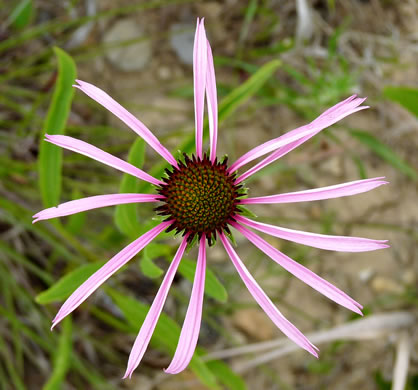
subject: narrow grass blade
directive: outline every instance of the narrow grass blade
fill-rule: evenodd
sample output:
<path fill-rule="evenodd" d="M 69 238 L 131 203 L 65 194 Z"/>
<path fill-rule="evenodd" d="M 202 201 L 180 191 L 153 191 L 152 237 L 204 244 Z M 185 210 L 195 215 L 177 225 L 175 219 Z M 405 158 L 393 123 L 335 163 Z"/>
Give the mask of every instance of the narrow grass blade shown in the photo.
<path fill-rule="evenodd" d="M 390 164 L 399 171 L 414 180 L 418 180 L 418 171 L 412 167 L 394 152 L 391 148 L 384 144 L 379 140 L 368 132 L 360 130 L 351 130 L 350 134 L 356 138 L 362 143 L 384 160 Z"/>
<path fill-rule="evenodd" d="M 28 25 L 31 19 L 33 11 L 33 4 L 32 0 L 21 0 L 13 10 L 8 18 L 8 22 L 14 27 L 18 29 L 22 29 Z"/>
<path fill-rule="evenodd" d="M 241 376 L 233 371 L 231 369 L 227 364 L 222 361 L 218 360 L 214 360 L 206 363 L 216 377 L 224 384 L 227 389 L 242 390 L 246 390 L 247 386 Z"/>
<path fill-rule="evenodd" d="M 61 189 L 62 149 L 43 141 L 45 133 L 50 134 L 64 134 L 66 122 L 69 115 L 72 100 L 74 92 L 72 85 L 76 77 L 76 67 L 74 61 L 69 55 L 55 46 L 54 51 L 56 55 L 58 63 L 58 73 L 55 87 L 45 123 L 44 128 L 41 132 L 41 136 L 39 156 L 39 183 L 43 203 L 45 207 L 51 207 L 57 205 L 59 201 Z"/>
<path fill-rule="evenodd" d="M 272 60 L 264 65 L 254 73 L 251 77 L 238 87 L 234 89 L 231 93 L 222 100 L 219 105 L 219 122 L 221 122 L 231 115 L 240 106 L 257 93 L 260 88 L 268 81 L 281 64 L 281 62 L 277 60 Z"/>
<path fill-rule="evenodd" d="M 37 303 L 42 304 L 49 304 L 49 303 L 62 301 L 69 297 L 73 291 L 83 283 L 89 277 L 100 268 L 104 265 L 105 261 L 96 263 L 85 264 L 68 273 L 64 276 L 48 289 L 37 295 L 35 299 Z"/>
<path fill-rule="evenodd" d="M 51 375 L 47 382 L 43 387 L 43 390 L 59 390 L 61 389 L 67 373 L 71 365 L 72 345 L 72 325 L 71 318 L 67 318 L 63 321 L 62 332 L 59 338 L 58 346 L 54 354 L 54 359 L 53 370 Z"/>
<path fill-rule="evenodd" d="M 409 87 L 399 86 L 388 86 L 383 89 L 383 95 L 387 98 L 401 105 L 408 110 L 418 118 L 418 89 Z"/>

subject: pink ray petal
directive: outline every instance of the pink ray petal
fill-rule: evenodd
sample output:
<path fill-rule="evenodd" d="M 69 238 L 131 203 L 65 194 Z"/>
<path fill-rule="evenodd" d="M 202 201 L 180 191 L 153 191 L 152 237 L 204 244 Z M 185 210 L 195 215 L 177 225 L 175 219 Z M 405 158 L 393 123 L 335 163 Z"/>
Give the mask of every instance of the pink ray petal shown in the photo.
<path fill-rule="evenodd" d="M 197 24 L 194 43 L 193 56 L 194 93 L 195 119 L 195 131 L 196 153 L 197 157 L 202 158 L 203 136 L 204 99 L 205 97 L 207 65 L 207 42 L 204 25 L 204 19 L 202 18 L 201 20 L 197 19 Z"/>
<path fill-rule="evenodd" d="M 78 307 L 83 302 L 102 284 L 146 246 L 159 234 L 171 224 L 171 221 L 167 221 L 161 223 L 131 243 L 111 259 L 102 267 L 91 276 L 72 293 L 62 306 L 53 320 L 51 330 L 64 318 Z"/>
<path fill-rule="evenodd" d="M 136 339 L 130 354 L 126 372 L 123 378 L 131 377 L 133 372 L 138 366 L 147 348 L 161 313 L 174 277 L 187 245 L 187 240 L 188 236 L 185 236 L 174 258 L 167 271 L 148 313 Z"/>
<path fill-rule="evenodd" d="M 234 227 L 250 241 L 274 261 L 276 262 L 289 272 L 313 288 L 337 303 L 361 315 L 361 305 L 335 286 L 323 279 L 305 267 L 291 259 L 269 244 L 259 236 L 243 226 L 235 222 L 230 223 Z"/>
<path fill-rule="evenodd" d="M 273 162 L 287 154 L 291 151 L 307 141 L 318 133 L 313 133 L 309 135 L 300 139 L 280 148 L 261 161 L 241 175 L 236 179 L 235 183 L 238 184 Z M 331 115 L 343 106 L 351 102 L 356 97 L 354 95 L 332 107 L 324 112 L 321 116 L 327 115 Z"/>
<path fill-rule="evenodd" d="M 330 186 L 307 190 L 280 194 L 260 197 L 248 198 L 240 200 L 240 204 L 265 204 L 288 203 L 293 203 L 300 202 L 321 200 L 354 195 L 369 191 L 389 182 L 383 180 L 385 177 L 377 177 L 375 178 L 354 181 Z"/>
<path fill-rule="evenodd" d="M 210 137 L 210 159 L 213 164 L 216 158 L 217 141 L 218 127 L 218 116 L 217 93 L 215 72 L 212 53 L 209 41 L 207 41 L 207 67 L 206 90 L 206 94 L 208 106 L 209 129 Z"/>
<path fill-rule="evenodd" d="M 367 106 L 358 107 L 365 101 L 365 98 L 355 98 L 355 95 L 354 95 L 349 98 L 342 102 L 341 102 L 327 110 L 309 124 L 290 131 L 279 137 L 264 143 L 246 153 L 230 166 L 229 172 L 233 172 L 235 171 L 244 165 L 266 154 L 292 143 L 305 137 L 310 137 L 344 118 L 349 115 L 361 110 L 368 108 Z"/>
<path fill-rule="evenodd" d="M 264 292 L 249 272 L 225 236 L 223 232 L 220 233 L 220 238 L 232 262 L 241 278 L 251 294 L 260 306 L 280 330 L 288 337 L 301 347 L 316 357 L 318 357 L 316 350 L 318 350 L 293 324 L 286 319 Z"/>
<path fill-rule="evenodd" d="M 39 221 L 57 217 L 65 216 L 93 209 L 121 204 L 134 203 L 157 202 L 159 201 L 159 196 L 152 194 L 123 193 L 119 194 L 114 194 L 93 196 L 63 203 L 55 207 L 44 209 L 33 216 L 34 219 L 32 223 L 35 223 Z"/>
<path fill-rule="evenodd" d="M 110 96 L 105 92 L 92 84 L 79 80 L 75 80 L 79 85 L 72 85 L 79 89 L 91 98 L 111 112 L 148 143 L 152 148 L 172 165 L 177 167 L 177 162 L 170 152 L 163 146 L 157 138 L 145 125 L 118 103 Z"/>
<path fill-rule="evenodd" d="M 165 372 L 171 374 L 176 374 L 182 371 L 186 368 L 193 356 L 196 346 L 199 334 L 202 314 L 203 300 L 205 281 L 206 257 L 206 250 L 205 235 L 203 234 L 200 240 L 199 251 L 193 286 L 190 300 L 178 343 L 173 359 Z"/>
<path fill-rule="evenodd" d="M 60 135 L 51 135 L 45 134 L 46 141 L 61 147 L 78 153 L 84 155 L 109 166 L 139 178 L 140 179 L 158 186 L 164 183 L 138 168 L 96 147 L 85 142 L 68 136 Z"/>
<path fill-rule="evenodd" d="M 314 136 L 315 134 L 310 135 L 300 139 L 280 148 L 258 163 L 241 175 L 235 180 L 235 184 L 238 184 L 245 180 L 263 168 L 277 160 L 285 155 Z"/>
<path fill-rule="evenodd" d="M 389 247 L 389 245 L 386 245 L 387 240 L 377 240 L 355 237 L 337 236 L 318 234 L 279 227 L 263 223 L 257 222 L 245 217 L 238 215 L 234 217 L 236 221 L 262 232 L 277 237 L 287 240 L 321 249 L 348 252 L 361 252 L 377 250 Z"/>

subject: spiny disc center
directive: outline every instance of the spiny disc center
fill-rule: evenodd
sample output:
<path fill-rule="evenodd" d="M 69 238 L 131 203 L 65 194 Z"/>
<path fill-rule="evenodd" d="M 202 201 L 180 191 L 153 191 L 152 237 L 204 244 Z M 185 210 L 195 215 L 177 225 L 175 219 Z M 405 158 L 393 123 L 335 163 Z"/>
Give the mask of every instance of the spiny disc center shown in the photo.
<path fill-rule="evenodd" d="M 163 205 L 156 209 L 162 215 L 168 216 L 173 222 L 169 230 L 175 229 L 179 232 L 189 233 L 192 239 L 197 233 L 200 237 L 204 232 L 210 243 L 212 236 L 216 236 L 216 232 L 227 228 L 227 224 L 237 211 L 237 197 L 241 196 L 241 187 L 234 184 L 235 175 L 230 175 L 227 171 L 226 160 L 212 163 L 205 154 L 203 159 L 191 158 L 185 155 L 184 161 L 178 161 L 179 168 L 173 167 L 171 171 L 167 170 L 168 177 L 162 179 L 165 183 L 158 192 L 164 196 Z"/>

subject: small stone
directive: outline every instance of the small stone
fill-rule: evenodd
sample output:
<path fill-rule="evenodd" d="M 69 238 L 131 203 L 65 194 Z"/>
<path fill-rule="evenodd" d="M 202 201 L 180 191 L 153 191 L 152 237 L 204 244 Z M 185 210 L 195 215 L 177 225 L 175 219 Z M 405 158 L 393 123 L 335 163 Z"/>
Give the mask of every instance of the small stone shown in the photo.
<path fill-rule="evenodd" d="M 382 293 L 395 293 L 397 294 L 402 293 L 403 290 L 401 284 L 393 280 L 386 277 L 380 276 L 376 276 L 372 281 L 371 285 L 373 289 L 377 292 Z"/>
<path fill-rule="evenodd" d="M 223 249 L 220 245 L 216 245 L 211 248 L 211 256 L 210 254 L 211 261 L 213 261 L 215 263 L 223 263 L 229 260 L 228 256 L 224 248 Z"/>
<path fill-rule="evenodd" d="M 171 34 L 170 43 L 172 48 L 183 63 L 189 65 L 193 65 L 193 50 L 194 42 L 195 26 L 191 24 L 180 23 L 176 23 L 171 26 Z"/>
<path fill-rule="evenodd" d="M 341 160 L 339 156 L 335 156 L 327 159 L 323 162 L 321 164 L 321 168 L 323 169 L 332 175 L 333 175 L 337 177 L 341 175 L 342 171 Z"/>
<path fill-rule="evenodd" d="M 172 72 L 170 68 L 171 67 L 165 66 L 161 66 L 158 70 L 158 77 L 162 80 L 169 80 L 172 76 Z"/>
<path fill-rule="evenodd" d="M 134 373 L 131 379 L 127 381 L 124 383 L 127 387 L 128 389 L 135 390 L 151 390 L 154 386 L 153 382 L 151 379 L 146 376 L 142 374 L 138 374 Z"/>
<path fill-rule="evenodd" d="M 263 341 L 271 339 L 275 332 L 275 328 L 273 324 L 266 314 L 262 311 L 258 309 L 252 308 L 240 310 L 234 314 L 232 321 L 234 325 L 242 331 L 252 338 L 256 340 Z"/>
<path fill-rule="evenodd" d="M 359 271 L 358 275 L 360 280 L 365 283 L 369 281 L 373 276 L 375 272 L 374 271 L 374 270 L 370 268 L 366 268 Z"/>
<path fill-rule="evenodd" d="M 137 71 L 142 69 L 149 63 L 152 53 L 150 40 L 145 37 L 143 31 L 136 21 L 130 19 L 126 19 L 117 22 L 108 30 L 104 36 L 103 41 L 108 45 L 120 43 L 130 40 L 144 38 L 144 40 L 125 46 L 121 45 L 113 48 L 106 51 L 106 57 L 112 64 L 116 68 L 123 71 Z"/>
<path fill-rule="evenodd" d="M 414 270 L 410 269 L 407 269 L 402 275 L 402 279 L 406 285 L 413 285 L 415 284 L 417 275 Z"/>
<path fill-rule="evenodd" d="M 222 11 L 224 7 L 223 6 L 223 5 L 215 1 L 210 1 L 206 2 L 203 2 L 196 5 L 199 13 L 201 15 L 205 15 L 205 19 L 208 20 L 212 19 L 215 20 L 221 17 Z"/>

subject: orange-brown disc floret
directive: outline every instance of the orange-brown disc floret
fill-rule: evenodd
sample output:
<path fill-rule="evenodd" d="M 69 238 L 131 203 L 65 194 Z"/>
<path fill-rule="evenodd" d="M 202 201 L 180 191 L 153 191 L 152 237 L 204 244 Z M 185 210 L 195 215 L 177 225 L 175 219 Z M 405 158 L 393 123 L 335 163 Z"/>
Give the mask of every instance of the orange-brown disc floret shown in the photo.
<path fill-rule="evenodd" d="M 160 186 L 158 191 L 162 198 L 163 205 L 156 209 L 159 214 L 166 216 L 173 222 L 168 231 L 175 229 L 178 233 L 189 234 L 190 242 L 196 234 L 200 237 L 205 234 L 210 245 L 215 237 L 217 231 L 224 231 L 229 232 L 228 221 L 234 221 L 234 216 L 239 210 L 237 206 L 238 198 L 244 194 L 242 186 L 234 184 L 235 174 L 227 173 L 227 159 L 212 164 L 205 153 L 202 159 L 198 159 L 194 156 L 190 158 L 184 154 L 184 161 L 178 161 L 178 168 L 172 167 L 172 170 L 166 170 L 167 177 L 163 178 L 164 184 Z"/>

